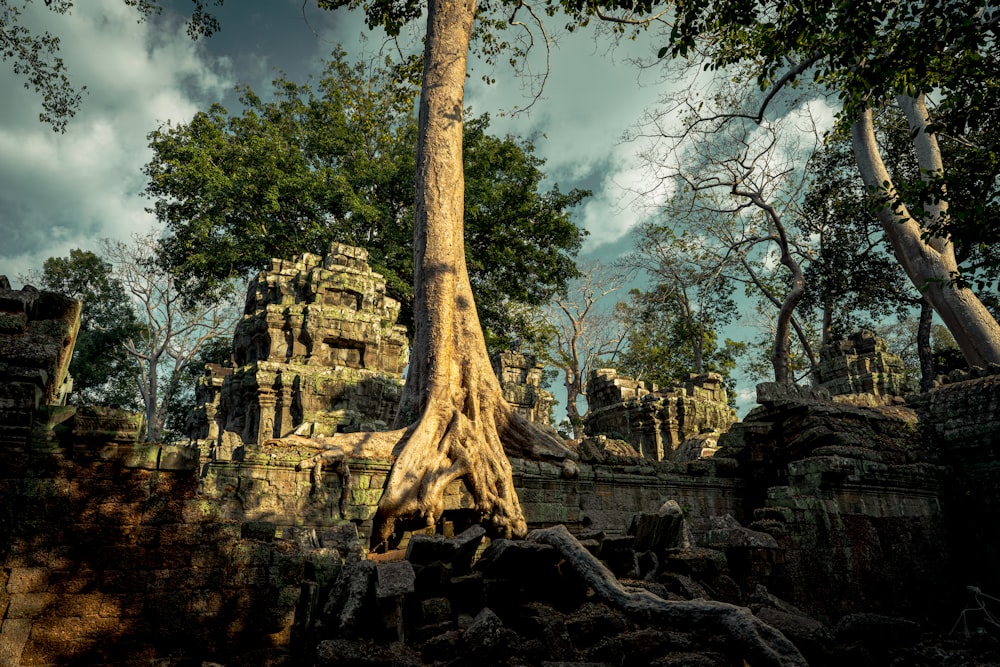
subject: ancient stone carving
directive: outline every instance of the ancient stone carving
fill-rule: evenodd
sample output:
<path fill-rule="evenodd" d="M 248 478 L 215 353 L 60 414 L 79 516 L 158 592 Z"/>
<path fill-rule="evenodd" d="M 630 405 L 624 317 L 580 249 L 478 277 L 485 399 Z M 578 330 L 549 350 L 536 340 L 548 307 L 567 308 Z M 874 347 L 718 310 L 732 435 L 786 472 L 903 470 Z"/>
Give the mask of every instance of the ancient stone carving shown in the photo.
<path fill-rule="evenodd" d="M 735 413 L 728 405 L 726 391 L 718 374 L 693 375 L 683 384 L 660 390 L 655 386 L 620 375 L 613 369 L 598 369 L 592 373 L 588 386 L 589 411 L 584 420 L 586 433 L 590 435 L 602 434 L 627 441 L 637 447 L 645 458 L 655 460 L 685 460 L 711 455 L 714 450 L 714 440 L 698 436 L 724 431 L 737 420 Z M 699 440 L 683 447 L 684 442 L 694 438 Z"/>
<path fill-rule="evenodd" d="M 400 305 L 385 294 L 385 280 L 368 266 L 366 250 L 334 243 L 324 257 L 306 253 L 291 261 L 274 259 L 271 270 L 263 272 L 249 285 L 244 316 L 235 331 L 233 343 L 233 368 L 209 366 L 199 384 L 197 414 L 189 426 L 189 436 L 224 445 L 217 453 L 223 457 L 232 446 L 232 437 L 225 434 L 235 432 L 243 443 L 257 443 L 294 434 L 307 436 L 366 430 L 384 430 L 393 421 L 402 383 L 401 374 L 407 362 L 407 341 L 404 328 L 396 323 Z"/>
<path fill-rule="evenodd" d="M 36 409 L 40 406 L 62 404 L 72 385 L 68 377 L 68 369 L 79 328 L 81 302 L 51 292 L 41 291 L 27 285 L 21 290 L 12 290 L 6 276 L 0 276 L 0 442 L 23 443 L 29 438 Z"/>
<path fill-rule="evenodd" d="M 827 390 L 830 395 L 862 394 L 901 396 L 914 392 L 916 388 L 907 381 L 902 360 L 896 355 L 889 353 L 886 341 L 870 331 L 862 330 L 843 340 L 836 341 L 822 348 L 820 353 L 821 359 L 818 370 L 820 387 Z"/>
<path fill-rule="evenodd" d="M 553 394 L 541 388 L 542 372 L 545 366 L 533 356 L 511 351 L 494 354 L 491 361 L 502 388 L 504 399 L 508 401 L 518 414 L 533 422 L 545 425 L 550 425 L 550 412 L 553 402 Z"/>

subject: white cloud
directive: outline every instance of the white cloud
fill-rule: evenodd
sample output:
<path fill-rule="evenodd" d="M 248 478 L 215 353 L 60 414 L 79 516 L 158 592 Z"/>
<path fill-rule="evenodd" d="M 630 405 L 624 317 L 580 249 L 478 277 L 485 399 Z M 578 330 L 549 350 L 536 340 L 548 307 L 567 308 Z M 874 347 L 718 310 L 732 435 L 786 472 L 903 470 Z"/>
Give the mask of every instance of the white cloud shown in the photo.
<path fill-rule="evenodd" d="M 603 245 L 619 241 L 628 231 L 649 214 L 650 207 L 662 202 L 661 195 L 650 198 L 636 196 L 657 185 L 637 157 L 643 146 L 634 143 L 622 143 L 622 138 L 647 108 L 654 105 L 665 90 L 657 70 L 642 72 L 627 61 L 633 58 L 648 58 L 654 51 L 653 40 L 625 41 L 613 50 L 603 38 L 595 38 L 590 30 L 562 36 L 552 54 L 551 71 L 542 95 L 527 112 L 509 116 L 498 115 L 517 105 L 524 106 L 531 102 L 522 89 L 522 82 L 506 63 L 498 65 L 494 75 L 498 82 L 487 87 L 477 79 L 485 69 L 480 64 L 469 81 L 467 98 L 476 113 L 491 112 L 494 131 L 536 137 L 536 153 L 547 160 L 545 169 L 550 181 L 559 183 L 563 188 L 585 187 L 593 191 L 593 195 L 578 212 L 577 223 L 590 232 L 583 251 L 588 254 Z M 545 64 L 533 62 L 534 71 L 540 71 Z"/>
<path fill-rule="evenodd" d="M 737 413 L 742 419 L 756 404 L 756 386 L 752 387 L 738 387 L 736 390 L 736 407 Z"/>
<path fill-rule="evenodd" d="M 101 237 L 121 238 L 150 229 L 156 221 L 143 210 L 150 203 L 140 196 L 146 182 L 140 170 L 151 156 L 145 135 L 165 120 L 187 120 L 201 105 L 201 96 L 217 99 L 234 85 L 225 74 L 227 63 L 206 59 L 200 43 L 192 43 L 180 25 L 136 23 L 136 13 L 118 0 L 90 0 L 76 5 L 71 15 L 55 16 L 36 3 L 24 15 L 32 28 L 43 26 L 61 37 L 61 53 L 74 86 L 87 88 L 81 108 L 62 135 L 39 123 L 40 98 L 13 75 L 7 62 L 0 74 L 0 84 L 8 93 L 0 103 L 0 235 L 6 240 L 0 247 L 0 272 L 12 278 L 29 270 L 38 270 L 46 257 L 66 254 L 73 246 L 93 250 Z"/>

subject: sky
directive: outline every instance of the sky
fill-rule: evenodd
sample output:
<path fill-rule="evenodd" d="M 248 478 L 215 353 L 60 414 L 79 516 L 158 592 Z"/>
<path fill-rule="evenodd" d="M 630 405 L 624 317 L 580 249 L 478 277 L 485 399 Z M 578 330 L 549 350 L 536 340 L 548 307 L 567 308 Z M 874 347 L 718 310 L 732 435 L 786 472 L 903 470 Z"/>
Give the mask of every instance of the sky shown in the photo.
<path fill-rule="evenodd" d="M 223 28 L 214 36 L 193 41 L 185 33 L 182 18 L 192 5 L 186 0 L 165 0 L 166 13 L 151 22 L 137 22 L 137 13 L 121 0 L 80 0 L 69 15 L 54 15 L 40 1 L 28 6 L 24 22 L 34 30 L 47 29 L 61 38 L 61 53 L 74 86 L 87 86 L 81 108 L 61 135 L 39 121 L 40 97 L 13 73 L 9 62 L 0 64 L 0 270 L 17 288 L 26 272 L 39 270 L 47 257 L 67 255 L 72 248 L 97 250 L 100 238 L 127 240 L 156 226 L 155 218 L 145 210 L 153 203 L 141 195 L 146 182 L 141 170 L 151 157 L 146 135 L 166 123 L 183 123 L 215 101 L 236 108 L 235 85 L 247 84 L 266 98 L 270 81 L 281 73 L 300 81 L 321 71 L 323 59 L 340 45 L 355 57 L 376 54 L 385 41 L 365 27 L 361 13 L 320 11 L 311 0 L 230 0 L 215 12 Z M 551 55 L 551 73 L 542 94 L 526 113 L 509 113 L 533 100 L 506 62 L 492 69 L 473 61 L 465 99 L 475 114 L 490 113 L 492 132 L 533 138 L 551 184 L 559 184 L 561 191 L 585 187 L 595 194 L 575 212 L 575 222 L 589 232 L 581 259 L 609 262 L 632 248 L 627 233 L 647 212 L 630 193 L 648 185 L 637 156 L 640 146 L 620 139 L 665 92 L 660 69 L 641 70 L 628 62 L 633 58 L 651 58 L 662 44 L 648 37 L 615 46 L 589 29 L 561 35 Z M 753 385 L 746 386 L 740 399 L 741 413 L 749 406 Z M 480 76 L 488 72 L 498 82 L 486 86 Z M 536 71 L 544 62 L 535 58 L 527 64 Z M 408 35 L 412 46 L 420 35 Z"/>
<path fill-rule="evenodd" d="M 180 13 L 191 6 L 186 0 L 171 0 L 164 15 L 152 22 L 136 23 L 137 13 L 121 0 L 88 0 L 77 3 L 69 16 L 54 15 L 36 1 L 25 13 L 25 23 L 36 29 L 45 27 L 61 38 L 61 53 L 74 86 L 86 86 L 81 108 L 62 135 L 39 122 L 40 100 L 4 62 L 0 69 L 0 261 L 0 272 L 15 282 L 29 270 L 39 270 L 46 257 L 67 255 L 71 248 L 96 249 L 99 238 L 125 239 L 154 227 L 155 218 L 144 210 L 152 203 L 141 195 L 145 182 L 141 169 L 151 156 L 145 135 L 166 122 L 183 123 L 215 101 L 235 107 L 234 86 L 244 82 L 265 96 L 271 80 L 282 72 L 299 81 L 320 72 L 323 60 L 339 44 L 355 56 L 377 53 L 384 40 L 368 31 L 359 12 L 327 12 L 299 0 L 231 0 L 216 11 L 223 29 L 214 36 L 194 42 L 185 33 Z M 474 114 L 491 113 L 493 132 L 534 138 L 550 181 L 565 191 L 575 187 L 592 189 L 595 195 L 577 211 L 576 222 L 590 232 L 584 251 L 589 255 L 607 258 L 628 249 L 622 239 L 641 214 L 628 205 L 627 187 L 640 177 L 632 145 L 620 143 L 620 136 L 660 94 L 656 81 L 641 82 L 627 58 L 650 55 L 657 47 L 651 40 L 610 49 L 589 31 L 563 36 L 552 55 L 552 73 L 541 97 L 528 112 L 511 115 L 510 110 L 530 103 L 515 72 L 505 63 L 491 70 L 474 63 L 466 98 Z M 498 83 L 484 85 L 479 76 L 489 70 Z"/>

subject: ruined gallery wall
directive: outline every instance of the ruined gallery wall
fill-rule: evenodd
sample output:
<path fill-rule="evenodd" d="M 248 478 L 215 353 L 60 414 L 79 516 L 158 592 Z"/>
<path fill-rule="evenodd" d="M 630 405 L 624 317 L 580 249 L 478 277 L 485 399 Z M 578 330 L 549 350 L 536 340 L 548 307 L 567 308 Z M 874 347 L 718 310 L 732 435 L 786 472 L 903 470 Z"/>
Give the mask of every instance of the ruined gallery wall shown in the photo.
<path fill-rule="evenodd" d="M 138 421 L 116 411 L 54 407 L 37 412 L 33 437 L 19 446 L 9 445 L 0 450 L 0 664 L 51 665 L 74 661 L 87 664 L 137 664 L 155 659 L 192 657 L 222 659 L 251 651 L 285 647 L 309 624 L 309 606 L 330 583 L 360 528 L 364 535 L 388 470 L 388 462 L 354 461 L 344 476 L 331 469 L 316 479 L 307 471 L 295 471 L 300 452 L 264 452 L 241 463 L 221 462 L 203 469 L 196 448 L 137 443 Z M 583 466 L 578 477 L 567 480 L 557 466 L 515 460 L 516 484 L 532 527 L 564 522 L 578 530 L 606 528 L 610 534 L 622 534 L 634 511 L 654 509 L 668 497 L 678 498 L 693 512 L 733 512 L 740 490 L 735 481 L 694 477 L 645 467 Z M 471 498 L 458 483 L 449 490 L 448 513 L 472 508 Z"/>
<path fill-rule="evenodd" d="M 948 494 L 947 519 L 956 557 L 955 565 L 964 585 L 976 586 L 993 595 L 1000 591 L 1000 533 L 995 529 L 1000 523 L 1000 381 L 1000 367 L 992 367 L 985 371 L 971 374 L 955 373 L 950 382 L 922 396 L 919 406 L 931 425 L 930 437 L 942 447 L 942 463 L 948 466 L 949 474 L 946 481 Z"/>
<path fill-rule="evenodd" d="M 725 469 L 710 461 L 675 464 L 630 463 L 625 465 L 597 465 L 579 464 L 569 477 L 559 465 L 512 458 L 514 480 L 525 516 L 531 529 L 564 523 L 574 532 L 600 530 L 609 535 L 624 535 L 634 514 L 658 509 L 667 499 L 678 500 L 697 526 L 703 518 L 725 514 L 743 517 L 742 486 L 731 468 Z M 206 464 L 200 484 L 204 496 L 218 500 L 226 517 L 243 521 L 269 521 L 280 527 L 296 526 L 320 529 L 355 522 L 363 536 L 368 535 L 381 492 L 389 471 L 389 461 L 349 460 L 345 469 L 326 468 L 318 478 L 309 471 L 297 471 L 295 466 L 314 451 L 272 447 L 249 453 L 244 461 Z M 445 514 L 473 509 L 474 503 L 461 482 L 452 482 L 445 495 Z"/>
<path fill-rule="evenodd" d="M 825 620 L 834 621 L 844 614 L 860 610 L 940 622 L 953 622 L 964 601 L 964 585 L 954 577 L 956 552 L 947 513 L 949 469 L 941 462 L 940 444 L 928 437 L 924 414 L 906 405 L 859 407 L 846 400 L 832 401 L 826 391 L 766 386 L 758 387 L 759 406 L 722 438 L 719 455 L 737 459 L 746 482 L 748 505 L 754 508 L 748 527 L 771 534 L 781 548 L 763 581 L 771 591 Z"/>
<path fill-rule="evenodd" d="M 200 461 L 198 449 L 136 444 L 137 424 L 118 413 L 38 406 L 50 390 L 33 380 L 22 384 L 26 396 L 0 405 L 18 419 L 18 430 L 5 433 L 0 455 L 0 664 L 55 664 L 71 658 L 106 664 L 118 659 L 193 655 L 223 658 L 236 652 L 287 644 L 296 628 L 308 624 L 308 602 L 340 561 L 339 549 L 371 519 L 389 463 L 352 461 L 317 475 L 294 466 L 313 453 L 280 446 L 247 446 L 243 460 Z M 575 476 L 549 464 L 514 460 L 515 482 L 530 524 L 567 523 L 573 529 L 621 534 L 634 512 L 655 510 L 666 498 L 676 499 L 694 521 L 697 537 L 727 552 L 731 566 L 819 616 L 832 619 L 847 611 L 867 610 L 911 616 L 918 610 L 950 614 L 954 593 L 968 583 L 953 575 L 972 575 L 981 582 L 997 575 L 995 526 L 1000 475 L 993 456 L 1000 427 L 1000 385 L 995 378 L 978 378 L 946 385 L 909 406 L 860 407 L 828 400 L 830 396 L 766 394 L 747 420 L 729 431 L 714 459 L 686 463 L 639 461 L 581 464 Z M 708 519 L 725 514 L 775 538 L 778 549 L 720 541 Z M 457 482 L 449 491 L 447 511 L 460 514 L 472 501 Z M 14 316 L 7 336 L 24 336 L 31 319 Z M 16 373 L 35 373 L 22 363 Z"/>
<path fill-rule="evenodd" d="M 326 562 L 324 551 L 309 552 L 295 542 L 270 542 L 243 538 L 247 527 L 223 517 L 218 505 L 198 494 L 198 451 L 187 448 L 139 444 L 136 440 L 138 421 L 120 412 L 64 407 L 41 410 L 36 419 L 34 439 L 20 446 L 6 445 L 0 451 L 0 665 L 111 664 L 148 664 L 153 658 L 227 655 L 288 644 L 308 567 L 315 573 L 315 562 Z"/>

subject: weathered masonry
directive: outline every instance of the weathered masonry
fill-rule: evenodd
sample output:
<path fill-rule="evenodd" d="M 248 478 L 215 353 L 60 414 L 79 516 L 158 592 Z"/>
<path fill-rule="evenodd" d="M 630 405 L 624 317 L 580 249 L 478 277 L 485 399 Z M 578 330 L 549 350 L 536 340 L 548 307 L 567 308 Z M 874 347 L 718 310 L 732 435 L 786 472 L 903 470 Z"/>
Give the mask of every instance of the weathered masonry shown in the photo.
<path fill-rule="evenodd" d="M 59 295 L 0 287 L 0 665 L 189 663 L 287 649 L 312 629 L 328 595 L 358 559 L 390 462 L 355 459 L 318 477 L 295 466 L 316 451 L 305 439 L 292 444 L 267 443 L 275 434 L 331 432 L 389 422 L 387 393 L 353 393 L 339 372 L 397 388 L 406 348 L 378 279 L 353 249 L 339 247 L 329 255 L 279 263 L 257 281 L 234 343 L 235 365 L 212 369 L 202 388 L 203 407 L 193 446 L 138 443 L 139 417 L 109 409 L 59 405 L 80 305 Z M 656 557 L 691 558 L 692 565 L 725 561 L 736 592 L 762 586 L 827 623 L 857 611 L 953 622 L 969 586 L 1000 591 L 1000 537 L 993 528 L 1000 519 L 1000 368 L 956 376 L 934 391 L 904 399 L 765 385 L 758 388 L 759 407 L 720 436 L 711 456 L 680 459 L 581 443 L 577 475 L 546 463 L 514 460 L 515 484 L 531 527 L 564 524 L 594 546 L 631 553 L 644 538 L 626 533 L 633 517 L 674 500 L 687 517 L 696 547 Z M 460 481 L 450 487 L 443 530 L 468 520 L 471 501 Z M 499 370 L 507 382 L 531 378 L 535 362 L 515 360 Z M 543 396 L 524 390 L 520 409 L 547 414 Z"/>

